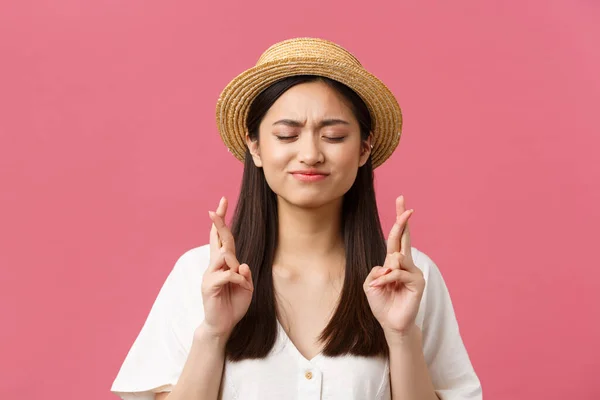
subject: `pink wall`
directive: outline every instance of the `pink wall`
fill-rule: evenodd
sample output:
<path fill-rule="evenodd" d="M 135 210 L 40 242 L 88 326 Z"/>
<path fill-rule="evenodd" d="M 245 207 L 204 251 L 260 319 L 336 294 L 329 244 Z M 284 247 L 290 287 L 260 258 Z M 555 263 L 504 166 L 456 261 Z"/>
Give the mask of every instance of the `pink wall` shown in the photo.
<path fill-rule="evenodd" d="M 599 256 L 600 188 L 598 109 L 600 102 L 600 6 L 595 1 L 407 1 L 350 8 L 347 2 L 302 1 L 295 4 L 278 1 L 254 1 L 16 1 L 0 3 L 0 324 L 0 386 L 4 399 L 110 399 L 109 386 L 174 261 L 183 251 L 208 241 L 208 212 L 223 194 L 235 200 L 242 169 L 221 143 L 215 129 L 214 108 L 218 93 L 232 77 L 253 64 L 270 43 L 296 36 L 322 36 L 346 46 L 396 93 L 405 115 L 405 130 L 398 152 L 378 172 L 378 196 L 386 231 L 392 224 L 394 197 L 403 193 L 416 212 L 412 220 L 413 245 L 429 254 L 441 268 L 452 293 L 463 335 L 488 399 L 591 399 L 600 396 Z"/>

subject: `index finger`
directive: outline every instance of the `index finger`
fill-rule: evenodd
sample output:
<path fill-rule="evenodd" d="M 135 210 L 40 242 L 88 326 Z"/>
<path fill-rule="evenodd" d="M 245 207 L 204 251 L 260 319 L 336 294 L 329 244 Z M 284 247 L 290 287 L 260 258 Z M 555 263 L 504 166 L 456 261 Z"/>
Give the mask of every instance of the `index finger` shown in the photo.
<path fill-rule="evenodd" d="M 218 234 L 214 222 L 211 226 L 210 235 L 210 241 L 209 239 L 211 253 L 214 255 L 218 253 L 222 245 L 221 241 Z M 227 210 L 227 202 L 225 197 L 222 197 L 219 202 L 216 212 L 216 214 L 224 218 Z M 210 211 L 209 214 L 210 217 Z"/>
<path fill-rule="evenodd" d="M 399 242 L 400 248 L 397 250 L 406 256 L 411 254 L 411 247 L 410 234 L 408 222 L 408 218 L 404 225 L 404 227 L 399 238 Z M 400 218 L 401 214 L 405 212 L 406 208 L 405 199 L 403 194 L 396 199 L 396 207 L 397 219 Z M 409 217 L 412 216 L 412 212 L 415 211 L 411 209 Z"/>
<path fill-rule="evenodd" d="M 409 227 L 407 222 L 403 232 L 400 240 L 401 242 L 401 253 L 406 256 L 410 256 L 412 255 L 411 248 L 411 241 Z M 412 216 L 412 211 L 411 214 Z"/>
<path fill-rule="evenodd" d="M 229 251 L 235 254 L 235 249 L 234 238 L 231 232 L 224 222 L 223 218 L 216 213 L 211 211 L 209 215 L 216 229 L 222 244 L 222 250 Z"/>
<path fill-rule="evenodd" d="M 401 238 L 403 237 L 403 233 L 406 229 L 405 227 L 409 218 L 412 214 L 413 210 L 405 211 L 404 199 L 402 195 L 396 199 L 396 220 L 394 224 L 391 229 L 387 242 L 387 253 L 390 254 L 400 252 L 402 243 Z"/>

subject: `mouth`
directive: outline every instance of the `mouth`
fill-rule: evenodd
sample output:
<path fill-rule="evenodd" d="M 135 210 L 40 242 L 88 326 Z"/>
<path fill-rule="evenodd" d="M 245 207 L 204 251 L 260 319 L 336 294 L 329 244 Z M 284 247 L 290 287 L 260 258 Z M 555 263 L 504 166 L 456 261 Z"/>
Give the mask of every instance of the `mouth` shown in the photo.
<path fill-rule="evenodd" d="M 320 181 L 324 179 L 329 175 L 321 172 L 311 171 L 293 171 L 295 172 L 291 172 L 292 176 L 297 179 L 304 182 L 313 182 Z"/>

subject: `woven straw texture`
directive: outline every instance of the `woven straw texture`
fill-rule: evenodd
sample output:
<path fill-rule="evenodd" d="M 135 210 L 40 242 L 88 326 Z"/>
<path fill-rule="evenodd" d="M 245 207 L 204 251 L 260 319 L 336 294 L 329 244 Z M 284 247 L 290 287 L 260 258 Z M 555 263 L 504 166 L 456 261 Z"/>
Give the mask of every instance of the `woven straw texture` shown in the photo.
<path fill-rule="evenodd" d="M 275 82 L 286 77 L 298 75 L 315 75 L 327 77 L 345 84 L 356 92 L 367 105 L 372 118 L 373 146 L 371 157 L 374 168 L 380 166 L 394 151 L 400 140 L 402 128 L 402 117 L 401 110 L 396 99 L 389 89 L 376 77 L 364 69 L 358 60 L 350 53 L 339 45 L 323 39 L 313 38 L 296 38 L 277 43 L 268 48 L 261 56 L 255 66 L 245 71 L 233 79 L 223 90 L 217 102 L 216 113 L 217 128 L 223 141 L 231 153 L 240 160 L 244 160 L 246 149 L 246 120 L 250 105 L 259 93 Z"/>

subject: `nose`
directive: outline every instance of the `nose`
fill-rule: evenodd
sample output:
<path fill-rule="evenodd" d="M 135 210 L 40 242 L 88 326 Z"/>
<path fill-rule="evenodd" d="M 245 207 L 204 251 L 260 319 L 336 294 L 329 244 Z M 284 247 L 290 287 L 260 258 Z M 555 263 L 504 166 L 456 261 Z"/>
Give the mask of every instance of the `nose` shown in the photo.
<path fill-rule="evenodd" d="M 299 142 L 299 150 L 298 155 L 299 161 L 307 165 L 315 165 L 324 161 L 324 156 L 321 150 L 320 146 L 320 142 L 316 135 L 305 135 Z"/>

